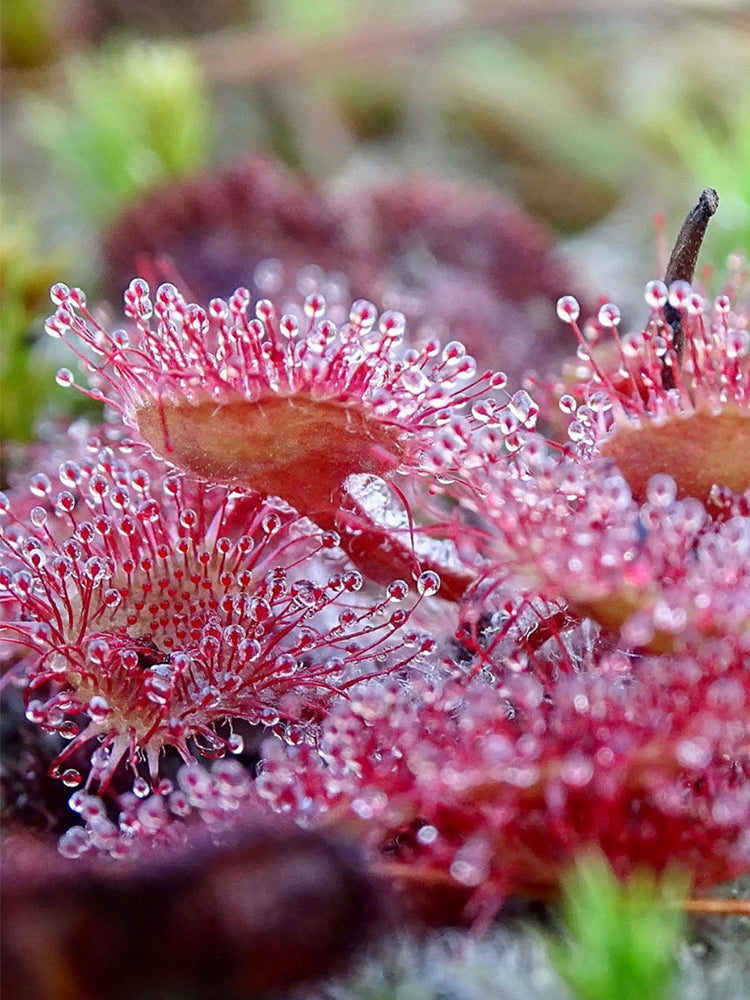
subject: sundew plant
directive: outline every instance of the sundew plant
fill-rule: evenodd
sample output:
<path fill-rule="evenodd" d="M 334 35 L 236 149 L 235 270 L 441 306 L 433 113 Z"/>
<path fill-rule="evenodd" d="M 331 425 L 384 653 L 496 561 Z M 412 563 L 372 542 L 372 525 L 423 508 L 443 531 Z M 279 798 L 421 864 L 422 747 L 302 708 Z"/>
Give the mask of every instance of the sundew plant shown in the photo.
<path fill-rule="evenodd" d="M 481 369 L 460 341 L 415 336 L 401 313 L 362 299 L 347 303 L 323 271 L 304 270 L 295 295 L 277 297 L 244 287 L 200 306 L 173 283 L 130 282 L 120 319 L 105 319 L 78 288 L 54 284 L 47 333 L 68 345 L 71 361 L 56 380 L 106 404 L 106 422 L 58 429 L 0 498 L 0 626 L 5 686 L 20 689 L 28 723 L 52 744 L 48 771 L 68 806 L 53 825 L 58 853 L 72 864 L 133 864 L 153 851 L 175 849 L 196 837 L 237 835 L 250 816 L 344 834 L 358 844 L 368 873 L 439 911 L 449 897 L 451 920 L 488 921 L 511 896 L 550 899 L 575 859 L 596 847 L 617 877 L 679 869 L 696 893 L 748 871 L 750 864 L 750 292 L 746 260 L 732 257 L 719 295 L 707 299 L 693 280 L 700 244 L 719 198 L 708 188 L 684 223 L 665 275 L 648 281 L 641 326 L 625 332 L 618 307 L 609 302 L 583 322 L 578 301 L 568 294 L 558 300 L 559 322 L 569 328 L 572 360 L 557 379 L 511 382 L 503 372 Z"/>

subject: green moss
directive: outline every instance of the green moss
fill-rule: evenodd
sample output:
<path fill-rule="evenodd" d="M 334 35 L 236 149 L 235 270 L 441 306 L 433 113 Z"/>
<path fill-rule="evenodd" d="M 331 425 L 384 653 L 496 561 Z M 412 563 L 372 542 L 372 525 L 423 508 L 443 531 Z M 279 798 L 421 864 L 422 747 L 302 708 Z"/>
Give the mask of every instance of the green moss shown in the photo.
<path fill-rule="evenodd" d="M 101 222 L 148 189 L 191 172 L 204 165 L 208 151 L 209 107 L 200 70 L 188 50 L 175 45 L 135 43 L 114 45 L 95 54 L 70 60 L 67 67 L 69 102 L 65 106 L 39 99 L 31 106 L 29 118 L 33 133 L 48 153 L 54 166 L 66 177 L 78 209 L 90 219 Z"/>
<path fill-rule="evenodd" d="M 618 881 L 603 858 L 595 855 L 583 860 L 566 881 L 561 915 L 564 933 L 563 940 L 550 938 L 548 945 L 550 960 L 564 981 L 579 1000 L 666 1000 L 677 997 L 674 988 L 678 951 L 686 931 L 686 918 L 676 902 L 687 894 L 683 879 L 671 876 L 660 883 L 647 871 L 638 872 L 626 881 Z"/>

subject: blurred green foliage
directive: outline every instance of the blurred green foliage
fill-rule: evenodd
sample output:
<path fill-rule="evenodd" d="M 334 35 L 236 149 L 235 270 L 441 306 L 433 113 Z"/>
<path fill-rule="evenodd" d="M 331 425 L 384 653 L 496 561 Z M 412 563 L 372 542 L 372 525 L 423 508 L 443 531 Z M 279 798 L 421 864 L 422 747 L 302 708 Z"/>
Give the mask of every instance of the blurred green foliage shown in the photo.
<path fill-rule="evenodd" d="M 564 939 L 550 938 L 548 942 L 549 957 L 560 976 L 579 1000 L 676 1000 L 674 989 L 678 948 L 686 933 L 686 919 L 678 901 L 686 897 L 686 882 L 673 873 L 660 882 L 648 871 L 637 872 L 626 881 L 619 882 L 601 856 L 593 855 L 583 859 L 565 883 L 561 915 Z"/>
<path fill-rule="evenodd" d="M 501 162 L 505 160 L 508 182 L 521 194 L 527 206 L 562 229 L 579 229 L 594 222 L 615 206 L 618 196 L 633 171 L 634 155 L 627 135 L 591 104 L 587 96 L 546 60 L 512 41 L 498 37 L 473 36 L 450 46 L 442 57 L 438 85 L 445 109 L 464 134 L 473 133 L 482 139 Z"/>
<path fill-rule="evenodd" d="M 685 103 L 673 109 L 666 131 L 676 153 L 685 167 L 695 179 L 697 189 L 706 184 L 713 186 L 720 194 L 721 208 L 707 238 L 707 251 L 719 265 L 730 254 L 738 251 L 750 256 L 750 90 L 739 96 L 734 106 L 721 108 L 711 120 L 702 123 Z"/>
<path fill-rule="evenodd" d="M 19 67 L 29 67 L 43 64 L 53 56 L 56 50 L 53 11 L 53 4 L 48 0 L 13 0 L 2 5 L 2 16 L 0 20 L 0 46 L 4 63 Z"/>
<path fill-rule="evenodd" d="M 0 244 L 0 403 L 0 440 L 28 441 L 33 439 L 35 423 L 41 411 L 51 405 L 50 390 L 54 388 L 54 375 L 57 365 L 45 353 L 34 337 L 34 327 L 42 314 L 51 311 L 48 292 L 50 285 L 59 278 L 63 261 L 61 252 L 48 253 L 40 250 L 33 228 L 19 218 L 9 218 L 4 205 L 2 224 L 3 238 Z"/>
<path fill-rule="evenodd" d="M 683 38 L 672 41 L 667 48 L 647 47 L 641 57 L 643 78 L 653 80 L 653 86 L 629 86 L 624 89 L 623 120 L 628 132 L 657 152 L 670 166 L 680 189 L 685 190 L 690 184 L 693 194 L 710 185 L 720 193 L 721 207 L 707 234 L 703 258 L 713 260 L 720 274 L 727 255 L 739 251 L 750 256 L 750 87 L 750 48 L 743 34 L 700 23 Z M 707 50 L 721 52 L 721 59 L 704 59 Z"/>
<path fill-rule="evenodd" d="M 154 186 L 182 176 L 203 166 L 208 156 L 210 106 L 200 69 L 188 50 L 175 44 L 117 43 L 91 54 L 74 57 L 67 64 L 69 102 L 64 105 L 48 99 L 36 98 L 29 107 L 29 123 L 34 135 L 50 157 L 51 166 L 64 174 L 77 209 L 89 219 L 101 222 Z"/>

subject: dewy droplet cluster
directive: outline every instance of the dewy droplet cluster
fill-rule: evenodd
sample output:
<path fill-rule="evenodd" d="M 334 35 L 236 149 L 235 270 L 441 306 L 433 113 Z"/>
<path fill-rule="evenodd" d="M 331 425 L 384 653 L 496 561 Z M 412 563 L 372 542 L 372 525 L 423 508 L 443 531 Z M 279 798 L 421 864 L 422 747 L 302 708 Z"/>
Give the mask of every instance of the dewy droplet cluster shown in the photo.
<path fill-rule="evenodd" d="M 612 303 L 579 327 L 579 303 L 563 296 L 557 310 L 578 341 L 578 359 L 553 383 L 506 389 L 502 373 L 479 373 L 460 343 L 412 342 L 402 317 L 362 301 L 346 307 L 312 290 L 302 302 L 252 301 L 244 288 L 203 310 L 165 284 L 154 293 L 138 278 L 125 295 L 126 328 L 109 333 L 79 292 L 57 284 L 48 329 L 76 352 L 93 394 L 109 403 L 109 425 L 71 432 L 35 455 L 36 466 L 1 499 L 0 632 L 7 681 L 24 692 L 27 725 L 56 741 L 50 774 L 71 792 L 58 850 L 68 858 L 105 853 L 116 858 L 184 840 L 196 826 L 215 832 L 236 828 L 258 810 L 343 829 L 359 838 L 374 871 L 419 890 L 451 885 L 475 913 L 498 905 L 508 893 L 546 894 L 579 851 L 597 842 L 618 873 L 679 863 L 703 886 L 750 868 L 750 380 L 747 266 L 736 259 L 723 294 L 710 303 L 680 279 L 648 284 L 646 326 L 631 334 Z M 63 369 L 57 381 L 74 386 L 79 376 Z"/>
<path fill-rule="evenodd" d="M 192 489 L 180 476 L 169 474 L 153 480 L 132 455 L 114 462 L 110 449 L 102 449 L 85 464 L 62 463 L 58 478 L 62 489 L 54 493 L 50 479 L 35 478 L 32 489 L 49 503 L 31 508 L 30 529 L 8 512 L 12 527 L 4 533 L 3 546 L 13 561 L 4 565 L 2 582 L 20 609 L 20 620 L 6 626 L 7 637 L 36 651 L 39 660 L 25 675 L 29 719 L 71 741 L 52 766 L 68 786 L 80 785 L 84 776 L 66 764 L 83 744 L 98 743 L 85 784 L 105 792 L 120 762 L 126 759 L 137 781 L 139 757 L 146 757 L 149 787 L 158 782 L 160 752 L 170 745 L 186 760 L 242 750 L 241 740 L 231 734 L 231 719 L 275 727 L 282 720 L 305 724 L 319 717 L 331 695 L 345 691 L 377 659 L 381 671 L 402 668 L 415 654 L 404 655 L 403 629 L 415 604 L 404 607 L 410 589 L 397 580 L 379 600 L 359 598 L 363 577 L 344 562 L 335 532 L 323 532 L 281 501 L 195 484 Z M 431 577 L 416 581 L 422 593 L 429 592 Z M 77 722 L 83 714 L 89 722 L 81 729 Z M 216 729 L 227 722 L 226 736 Z"/>
<path fill-rule="evenodd" d="M 51 292 L 58 309 L 46 325 L 49 335 L 65 338 L 108 389 L 107 399 L 160 455 L 199 476 L 283 496 L 302 513 L 332 518 L 346 476 L 358 473 L 414 472 L 432 445 L 435 430 L 463 414 L 472 403 L 505 384 L 503 373 L 476 374 L 476 364 L 458 341 L 442 347 L 432 340 L 417 348 L 403 348 L 404 316 L 391 310 L 379 316 L 373 304 L 359 299 L 337 325 L 329 316 L 324 295 L 313 292 L 283 314 L 269 299 L 257 301 L 249 317 L 250 293 L 240 287 L 228 301 L 213 299 L 207 311 L 185 301 L 171 284 L 160 285 L 153 298 L 145 282 L 135 278 L 125 295 L 125 312 L 134 329 L 108 334 L 88 312 L 82 291 L 57 284 Z M 502 408 L 487 401 L 480 417 L 469 414 L 469 421 L 500 419 Z M 308 462 L 316 467 L 315 488 L 307 475 Z M 72 385 L 73 377 L 66 369 L 57 379 Z"/>

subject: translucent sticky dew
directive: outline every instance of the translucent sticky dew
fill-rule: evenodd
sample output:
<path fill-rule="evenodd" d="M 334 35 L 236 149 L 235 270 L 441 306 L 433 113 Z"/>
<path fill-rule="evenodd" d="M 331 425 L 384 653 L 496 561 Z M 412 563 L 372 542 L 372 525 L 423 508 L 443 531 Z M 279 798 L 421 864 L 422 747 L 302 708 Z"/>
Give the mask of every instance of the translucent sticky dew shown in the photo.
<path fill-rule="evenodd" d="M 629 647 L 665 652 L 690 646 L 696 636 L 722 636 L 742 649 L 750 632 L 750 518 L 731 512 L 714 520 L 704 504 L 692 497 L 679 499 L 675 479 L 662 473 L 650 478 L 642 503 L 633 498 L 629 485 L 610 460 L 594 456 L 586 458 L 553 451 L 543 439 L 530 437 L 517 453 L 517 465 L 482 481 L 486 535 L 475 540 L 499 563 L 512 568 L 547 598 L 560 598 L 581 614 L 594 618 Z"/>
<path fill-rule="evenodd" d="M 335 707 L 323 725 L 318 749 L 266 744 L 266 757 L 255 788 L 276 809 L 312 822 L 331 813 L 368 830 L 367 844 L 393 879 L 403 872 L 410 884 L 441 885 L 440 874 L 469 893 L 482 885 L 482 900 L 500 902 L 509 894 L 546 895 L 557 886 L 566 865 L 587 845 L 598 842 L 620 876 L 643 864 L 658 871 L 675 862 L 692 871 L 698 885 L 720 881 L 747 865 L 750 840 L 742 831 L 750 816 L 750 795 L 735 782 L 733 761 L 741 750 L 747 682 L 740 658 L 712 666 L 709 652 L 702 658 L 649 658 L 634 663 L 626 684 L 612 683 L 604 656 L 601 674 L 563 677 L 544 694 L 543 685 L 533 676 L 508 677 L 501 687 L 478 681 L 425 682 L 408 690 L 393 684 L 374 685 Z M 694 683 L 698 662 L 702 671 L 701 683 Z"/>
<path fill-rule="evenodd" d="M 232 720 L 271 727 L 293 722 L 304 726 L 316 720 L 330 700 L 363 676 L 401 669 L 423 653 L 406 627 L 414 607 L 440 587 L 438 574 L 427 572 L 416 579 L 416 598 L 403 580 L 374 595 L 364 593 L 362 576 L 344 559 L 335 532 L 324 532 L 281 501 L 198 485 L 165 470 L 152 479 L 135 458 L 114 460 L 107 450 L 83 466 L 70 461 L 61 464 L 56 491 L 48 475 L 32 476 L 32 488 L 43 502 L 19 518 L 5 496 L 0 498 L 3 521 L 0 599 L 6 608 L 0 637 L 24 651 L 13 672 L 26 691 L 28 719 L 69 741 L 54 763 L 53 772 L 70 788 L 83 784 L 98 795 L 106 791 L 122 761 L 147 791 L 159 778 L 161 752 L 170 746 L 186 760 L 242 752 L 232 731 Z M 70 765 L 85 747 L 87 772 Z"/>
<path fill-rule="evenodd" d="M 579 306 L 570 295 L 558 301 L 558 316 L 571 327 L 577 339 L 579 358 L 590 367 L 590 381 L 576 399 L 567 392 L 564 396 L 566 411 L 573 414 L 568 435 L 578 449 L 594 449 L 615 461 L 637 500 L 644 500 L 649 480 L 659 473 L 673 477 L 679 497 L 695 497 L 705 502 L 715 485 L 740 494 L 750 487 L 750 336 L 747 307 L 741 303 L 741 286 L 708 302 L 685 281 L 676 281 L 668 288 L 662 281 L 651 281 L 644 294 L 651 315 L 646 327 L 638 333 L 619 336 L 620 310 L 611 303 L 601 306 L 596 325 L 578 326 Z M 605 335 L 612 336 L 610 358 L 594 345 Z"/>
<path fill-rule="evenodd" d="M 378 314 L 371 302 L 355 301 L 343 323 L 335 324 L 328 315 L 325 298 L 315 291 L 282 315 L 269 299 L 257 302 L 251 319 L 249 291 L 239 288 L 228 301 L 214 299 L 207 310 L 186 302 L 172 285 L 160 285 L 153 298 L 145 281 L 134 279 L 124 298 L 131 329 L 108 333 L 89 313 L 82 291 L 57 284 L 51 294 L 58 308 L 47 324 L 48 334 L 66 339 L 108 398 L 158 455 L 208 481 L 242 486 L 281 496 L 303 513 L 329 524 L 348 474 L 381 474 L 418 469 L 438 430 L 460 416 L 477 429 L 501 420 L 504 405 L 490 399 L 475 413 L 477 401 L 505 385 L 503 373 L 476 374 L 476 364 L 458 341 L 441 348 L 435 340 L 409 350 L 402 344 L 405 322 L 400 312 Z M 67 369 L 59 375 L 64 384 L 75 384 Z"/>

